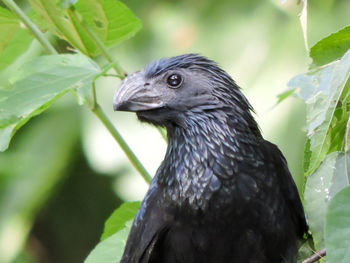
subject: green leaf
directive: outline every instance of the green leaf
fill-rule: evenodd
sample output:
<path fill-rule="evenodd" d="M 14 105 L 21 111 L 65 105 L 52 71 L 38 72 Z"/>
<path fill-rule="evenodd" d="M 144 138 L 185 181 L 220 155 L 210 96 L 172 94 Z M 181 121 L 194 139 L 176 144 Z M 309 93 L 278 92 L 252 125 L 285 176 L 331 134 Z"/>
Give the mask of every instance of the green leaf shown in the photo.
<path fill-rule="evenodd" d="M 11 12 L 4 8 L 0 7 L 0 70 L 4 69 L 11 64 L 14 60 L 25 52 L 28 48 L 33 38 L 26 29 L 22 26 L 20 21 Z"/>
<path fill-rule="evenodd" d="M 311 48 L 310 52 L 310 56 L 313 60 L 313 66 L 318 66 L 326 64 L 331 62 L 342 57 L 350 48 L 350 25 L 324 38 L 317 43 Z"/>
<path fill-rule="evenodd" d="M 120 262 L 124 249 L 132 223 L 132 220 L 126 222 L 125 227 L 114 234 L 105 239 L 96 246 L 91 252 L 87 258 L 83 263 L 113 263 Z"/>
<path fill-rule="evenodd" d="M 85 263 L 98 263 L 102 262 L 106 263 L 111 262 L 109 263 L 119 262 L 122 256 L 129 232 L 134 218 L 140 206 L 140 202 L 132 202 L 128 203 L 123 203 L 119 208 L 115 210 L 105 223 L 104 231 L 101 237 L 101 241 L 91 252 L 85 261 Z"/>
<path fill-rule="evenodd" d="M 29 0 L 32 6 L 45 20 L 50 25 L 49 30 L 54 34 L 70 43 L 74 47 L 83 53 L 91 57 L 95 56 L 101 52 L 82 24 L 82 21 L 89 26 L 106 46 L 111 46 L 133 36 L 141 27 L 141 22 L 124 4 L 116 0 L 89 0 L 79 1 L 74 4 L 72 9 L 63 9 L 61 4 L 66 2 L 65 7 L 67 5 L 67 1 L 57 0 Z M 70 5 L 75 1 L 68 1 L 68 5 Z M 77 15 L 74 14 L 76 10 Z"/>
<path fill-rule="evenodd" d="M 44 27 L 45 29 L 48 24 L 50 32 L 65 40 L 83 53 L 89 55 L 89 53 L 76 30 L 75 26 L 71 22 L 68 16 L 60 6 L 60 0 L 29 0 L 30 3 L 33 9 L 44 19 L 45 23 Z M 39 22 L 42 20 L 36 20 Z"/>
<path fill-rule="evenodd" d="M 350 73 L 350 51 L 343 56 L 341 60 L 332 63 L 324 67 L 302 74 L 296 76 L 288 83 L 288 87 L 296 89 L 295 93 L 302 99 L 306 101 L 307 107 L 307 120 L 309 144 L 307 151 L 309 155 L 308 168 L 305 175 L 308 175 L 315 170 L 329 151 L 333 148 L 341 149 L 333 146 L 332 144 L 340 145 L 340 140 L 331 141 L 335 134 L 332 134 L 332 130 L 337 123 L 335 120 L 336 116 L 336 108 L 348 103 L 349 96 L 343 96 L 348 93 L 349 85 L 346 85 L 349 79 Z M 348 118 L 349 114 L 346 110 L 342 118 Z"/>
<path fill-rule="evenodd" d="M 133 36 L 142 26 L 141 21 L 137 18 L 134 15 L 124 4 L 119 1 L 113 0 L 87 0 L 83 1 L 79 1 L 75 4 L 75 8 L 81 16 L 83 21 L 94 31 L 106 46 L 112 46 L 124 40 Z M 96 55 L 100 52 L 91 41 L 88 35 L 83 28 L 79 27 L 79 21 L 74 21 L 84 42 L 85 42 L 90 54 Z"/>
<path fill-rule="evenodd" d="M 350 153 L 348 152 L 345 154 L 341 152 L 334 152 L 329 154 L 315 172 L 308 177 L 305 188 L 304 203 L 305 210 L 307 217 L 309 226 L 313 236 L 316 248 L 320 249 L 324 247 L 324 234 L 325 216 L 329 201 L 342 189 L 350 184 Z"/>
<path fill-rule="evenodd" d="M 287 89 L 287 90 L 277 96 L 278 101 L 277 101 L 276 105 L 280 103 L 289 97 L 294 94 L 295 89 Z"/>
<path fill-rule="evenodd" d="M 126 222 L 129 221 L 134 218 L 140 206 L 140 202 L 131 202 L 127 203 L 123 203 L 119 208 L 115 210 L 105 223 L 105 226 L 104 231 L 101 237 L 101 241 L 109 237 L 125 227 Z"/>
<path fill-rule="evenodd" d="M 326 219 L 325 234 L 326 244 L 327 258 L 327 262 L 332 263 L 344 263 L 349 262 L 350 254 L 350 188 L 349 186 L 339 192 L 332 200 L 329 205 L 327 212 Z"/>
<path fill-rule="evenodd" d="M 90 86 L 95 76 L 100 73 L 100 68 L 91 60 L 85 56 L 78 54 L 74 55 L 56 55 L 39 57 L 27 63 L 18 71 L 13 79 L 13 86 L 4 90 L 0 90 L 0 151 L 6 150 L 11 139 L 15 132 L 32 117 L 39 114 L 46 109 L 58 98 L 68 91 L 86 86 Z"/>
<path fill-rule="evenodd" d="M 113 0 L 104 0 L 103 3 L 103 8 L 108 21 L 107 28 L 107 37 L 104 41 L 106 46 L 112 46 L 118 43 L 135 35 L 137 31 L 141 29 L 142 25 L 141 21 L 133 15 L 133 14 L 122 2 Z"/>

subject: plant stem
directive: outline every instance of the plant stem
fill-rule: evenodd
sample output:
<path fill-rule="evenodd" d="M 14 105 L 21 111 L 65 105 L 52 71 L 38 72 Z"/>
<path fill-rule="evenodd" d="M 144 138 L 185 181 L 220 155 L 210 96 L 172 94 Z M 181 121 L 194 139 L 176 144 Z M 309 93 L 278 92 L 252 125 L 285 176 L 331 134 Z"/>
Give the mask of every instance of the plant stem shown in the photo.
<path fill-rule="evenodd" d="M 167 142 L 167 135 L 163 128 L 159 127 L 157 127 L 157 128 L 163 139 Z"/>
<path fill-rule="evenodd" d="M 4 4 L 14 13 L 17 15 L 33 34 L 34 36 L 49 53 L 54 54 L 58 54 L 54 47 L 51 44 L 40 30 L 35 24 L 31 22 L 27 15 L 19 8 L 13 0 L 3 0 Z"/>
<path fill-rule="evenodd" d="M 302 263 L 313 263 L 319 261 L 321 259 L 326 256 L 326 250 L 325 248 L 317 252 L 308 258 L 303 261 Z"/>
<path fill-rule="evenodd" d="M 89 26 L 85 21 L 78 19 L 77 15 L 76 15 L 73 7 L 72 7 L 68 9 L 67 8 L 67 13 L 77 21 L 80 21 L 81 26 L 83 27 L 90 38 L 94 43 L 100 50 L 102 54 L 106 59 L 108 62 L 113 63 L 113 67 L 118 75 L 120 79 L 124 79 L 127 74 L 122 68 L 113 58 L 104 44 L 96 34 L 93 30 L 91 30 Z"/>
<path fill-rule="evenodd" d="M 141 175 L 147 183 L 151 182 L 152 178 L 144 167 L 134 154 L 115 127 L 113 125 L 106 115 L 102 110 L 98 103 L 96 103 L 94 109 L 93 107 L 92 111 L 100 120 L 118 143 L 127 156 L 129 160 L 135 168 Z"/>

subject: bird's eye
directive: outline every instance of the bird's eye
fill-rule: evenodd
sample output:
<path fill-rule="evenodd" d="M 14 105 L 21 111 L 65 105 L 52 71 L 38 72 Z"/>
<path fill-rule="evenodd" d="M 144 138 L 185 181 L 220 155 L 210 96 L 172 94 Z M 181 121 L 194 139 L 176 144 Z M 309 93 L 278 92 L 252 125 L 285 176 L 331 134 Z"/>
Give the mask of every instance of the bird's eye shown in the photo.
<path fill-rule="evenodd" d="M 169 76 L 167 80 L 167 84 L 168 84 L 170 88 L 177 88 L 181 85 L 182 81 L 182 79 L 181 75 L 177 74 L 173 74 Z"/>

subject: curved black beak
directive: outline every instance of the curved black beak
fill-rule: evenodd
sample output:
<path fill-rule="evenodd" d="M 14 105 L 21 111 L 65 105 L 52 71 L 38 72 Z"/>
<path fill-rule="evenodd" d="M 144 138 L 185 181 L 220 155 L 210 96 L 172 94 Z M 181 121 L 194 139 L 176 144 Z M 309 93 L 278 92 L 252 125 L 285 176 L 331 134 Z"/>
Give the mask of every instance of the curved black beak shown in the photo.
<path fill-rule="evenodd" d="M 149 83 L 145 82 L 143 72 L 142 72 L 137 72 L 125 78 L 117 90 L 114 96 L 113 102 L 113 106 L 115 111 L 128 111 L 135 112 L 149 110 L 159 108 L 165 105 L 161 100 L 161 96 Z"/>

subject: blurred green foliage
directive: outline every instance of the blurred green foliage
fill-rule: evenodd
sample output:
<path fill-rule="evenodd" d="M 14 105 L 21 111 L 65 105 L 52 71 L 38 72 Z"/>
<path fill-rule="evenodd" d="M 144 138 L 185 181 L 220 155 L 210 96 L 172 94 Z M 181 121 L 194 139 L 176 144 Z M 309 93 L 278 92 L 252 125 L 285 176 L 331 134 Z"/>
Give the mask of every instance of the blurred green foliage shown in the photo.
<path fill-rule="evenodd" d="M 87 114 L 86 109 L 77 107 L 72 95 L 65 95 L 50 109 L 24 126 L 14 138 L 9 150 L 0 154 L 0 262 L 69 262 L 82 262 L 100 238 L 104 221 L 120 203 L 120 199 L 141 197 L 147 187 L 135 174 L 110 137 L 91 114 Z M 160 57 L 192 52 L 200 53 L 217 61 L 240 85 L 257 112 L 257 118 L 266 138 L 279 145 L 286 156 L 295 179 L 301 190 L 304 177 L 301 164 L 304 140 L 305 109 L 303 104 L 295 99 L 287 101 L 275 107 L 276 95 L 284 91 L 288 80 L 301 71 L 305 70 L 308 60 L 297 15 L 301 8 L 295 1 L 289 0 L 283 4 L 278 0 L 221 1 L 197 0 L 190 1 L 127 0 L 123 1 L 143 23 L 143 29 L 134 37 L 112 48 L 112 55 L 130 72 L 141 68 L 150 61 Z M 42 49 L 14 15 L 0 1 L 0 70 L 0 95 L 6 93 L 12 77 L 18 77 L 18 68 L 31 58 L 43 53 Z M 117 85 L 116 81 L 106 77 L 97 80 L 97 98 L 116 125 L 151 173 L 157 168 L 165 147 L 161 137 L 156 131 L 150 131 L 153 153 L 151 157 L 144 133 L 139 132 L 140 126 L 128 114 L 112 113 L 112 96 Z M 72 53 L 72 46 L 93 57 L 99 65 L 105 65 L 109 59 L 96 55 L 100 53 L 81 24 L 68 34 L 61 31 L 61 22 L 40 19 L 33 11 L 27 0 L 15 1 L 36 23 L 49 30 L 45 35 L 61 53 Z M 309 41 L 312 45 L 325 36 L 342 28 L 349 23 L 348 11 L 350 7 L 349 0 L 313 0 L 309 2 Z M 105 22 L 119 17 L 113 13 L 119 10 L 103 5 L 101 1 L 90 0 L 84 5 L 79 0 L 76 5 L 78 11 L 88 17 L 87 24 L 93 28 L 107 47 L 111 46 L 133 35 L 140 27 L 140 21 L 130 12 L 127 17 L 134 19 L 130 30 L 112 32 Z M 45 12 L 40 0 L 30 0 L 38 12 Z M 54 1 L 68 7 L 76 1 Z M 101 12 L 94 21 L 90 11 Z M 54 11 L 60 12 L 59 6 L 51 6 Z M 55 35 L 64 37 L 67 42 L 57 39 Z M 71 21 L 76 25 L 79 19 L 73 17 Z M 125 196 L 125 191 L 139 193 Z M 108 17 L 103 17 L 103 10 L 108 11 Z M 115 24 L 118 29 L 120 20 L 116 19 Z M 114 0 L 104 1 L 111 4 Z M 127 232 L 122 234 L 125 239 Z"/>

